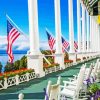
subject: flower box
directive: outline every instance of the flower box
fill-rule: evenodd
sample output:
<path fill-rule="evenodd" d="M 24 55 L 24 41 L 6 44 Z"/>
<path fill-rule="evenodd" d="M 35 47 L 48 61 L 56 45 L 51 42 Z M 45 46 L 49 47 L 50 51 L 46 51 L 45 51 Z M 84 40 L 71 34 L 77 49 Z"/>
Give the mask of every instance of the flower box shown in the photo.
<path fill-rule="evenodd" d="M 76 59 L 77 62 L 82 60 L 79 58 Z"/>
<path fill-rule="evenodd" d="M 53 64 L 46 66 L 43 67 L 43 68 L 45 72 L 45 74 L 47 74 L 58 71 L 59 70 L 60 70 L 59 64 L 57 63 L 53 63 Z"/>
<path fill-rule="evenodd" d="M 73 63 L 73 60 L 65 60 L 64 63 Z"/>
<path fill-rule="evenodd" d="M 65 60 L 64 63 L 66 68 L 72 66 L 73 64 L 73 60 Z"/>
<path fill-rule="evenodd" d="M 86 60 L 86 57 L 83 57 L 83 60 Z"/>
<path fill-rule="evenodd" d="M 34 70 L 32 69 L 19 69 L 21 70 L 17 70 L 12 72 L 6 72 L 2 74 L 0 74 L 0 80 L 3 80 L 4 78 L 15 77 L 13 76 L 19 75 L 19 76 L 24 74 L 34 72 Z"/>
<path fill-rule="evenodd" d="M 50 65 L 47 64 L 46 66 L 45 64 L 43 68 L 44 70 L 50 68 L 57 66 L 59 66 L 59 64 L 58 63 L 54 63 Z"/>
<path fill-rule="evenodd" d="M 77 63 L 80 63 L 81 61 L 80 57 L 79 59 L 78 57 L 76 60 Z"/>

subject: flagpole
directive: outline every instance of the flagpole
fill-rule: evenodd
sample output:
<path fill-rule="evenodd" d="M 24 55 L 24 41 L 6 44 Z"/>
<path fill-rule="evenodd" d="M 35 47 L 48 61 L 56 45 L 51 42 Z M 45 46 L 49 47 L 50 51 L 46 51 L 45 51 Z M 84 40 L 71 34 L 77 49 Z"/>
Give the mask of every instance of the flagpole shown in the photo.
<path fill-rule="evenodd" d="M 27 38 L 29 40 L 28 36 L 16 25 L 10 17 L 6 14 L 6 18 L 19 30 L 20 34 Z"/>
<path fill-rule="evenodd" d="M 54 37 L 54 36 L 51 31 L 47 30 L 49 29 L 47 28 L 44 29 L 48 32 Z"/>

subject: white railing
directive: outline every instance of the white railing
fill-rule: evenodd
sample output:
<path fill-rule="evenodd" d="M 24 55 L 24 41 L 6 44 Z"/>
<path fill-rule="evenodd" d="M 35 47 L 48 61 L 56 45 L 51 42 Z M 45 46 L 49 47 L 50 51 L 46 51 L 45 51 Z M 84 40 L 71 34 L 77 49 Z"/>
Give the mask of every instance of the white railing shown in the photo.
<path fill-rule="evenodd" d="M 9 77 L 7 80 L 8 87 L 13 86 L 11 85 L 16 85 L 16 77 Z"/>
<path fill-rule="evenodd" d="M 45 69 L 45 75 L 50 74 L 48 73 L 56 72 L 60 70 L 60 66 L 56 66 L 49 68 Z"/>
<path fill-rule="evenodd" d="M 32 73 L 27 73 L 22 75 L 18 75 L 11 77 L 6 78 L 6 76 L 4 79 L 0 80 L 0 90 L 5 89 L 6 89 L 11 86 L 16 85 L 18 85 L 23 82 L 29 81 L 36 78 L 40 78 L 38 74 L 36 76 L 35 72 L 30 72 Z M 50 73 L 56 72 L 60 70 L 61 70 L 60 67 L 61 66 L 57 66 L 53 67 L 50 68 L 46 69 L 45 70 L 45 75 L 46 75 Z M 65 68 L 71 67 L 73 64 L 74 63 L 66 63 L 65 66 Z M 89 58 L 87 59 L 90 60 L 94 59 L 94 57 L 93 57 Z M 83 61 L 79 62 L 76 64 L 81 63 L 83 63 L 81 62 Z"/>
<path fill-rule="evenodd" d="M 11 77 L 2 79 L 1 81 L 0 79 L 0 90 L 5 89 L 6 89 L 11 86 L 16 85 L 18 85 L 23 82 L 32 80 L 32 79 L 36 78 L 36 76 L 35 72 L 30 72 L 32 73 L 27 73 L 22 75 L 18 75 Z"/>

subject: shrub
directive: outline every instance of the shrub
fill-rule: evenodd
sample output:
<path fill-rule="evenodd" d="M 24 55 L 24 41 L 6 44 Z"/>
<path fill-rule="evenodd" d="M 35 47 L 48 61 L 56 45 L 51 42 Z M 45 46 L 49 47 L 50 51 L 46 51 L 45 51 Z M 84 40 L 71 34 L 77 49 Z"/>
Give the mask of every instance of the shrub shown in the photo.
<path fill-rule="evenodd" d="M 1 71 L 3 66 L 0 61 L 0 73 Z"/>
<path fill-rule="evenodd" d="M 92 83 L 88 89 L 91 94 L 92 94 L 96 93 L 99 89 L 99 87 L 95 82 L 93 85 Z"/>
<path fill-rule="evenodd" d="M 85 58 L 87 57 L 83 57 L 83 60 L 87 59 Z"/>

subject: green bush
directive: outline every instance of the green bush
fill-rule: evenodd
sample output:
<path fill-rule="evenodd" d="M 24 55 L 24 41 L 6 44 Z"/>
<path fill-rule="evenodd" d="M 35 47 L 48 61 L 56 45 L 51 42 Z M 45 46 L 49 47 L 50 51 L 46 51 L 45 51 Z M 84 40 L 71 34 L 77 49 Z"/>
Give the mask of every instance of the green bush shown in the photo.
<path fill-rule="evenodd" d="M 23 68 L 27 68 L 27 60 L 26 56 L 24 56 L 19 60 L 18 60 L 13 63 L 6 62 L 8 63 L 5 65 L 5 72 L 13 71 Z"/>
<path fill-rule="evenodd" d="M 0 61 L 0 73 L 1 71 L 3 66 Z"/>
<path fill-rule="evenodd" d="M 96 93 L 99 89 L 99 86 L 95 83 L 93 84 L 91 84 L 88 89 L 91 94 L 92 94 Z"/>

